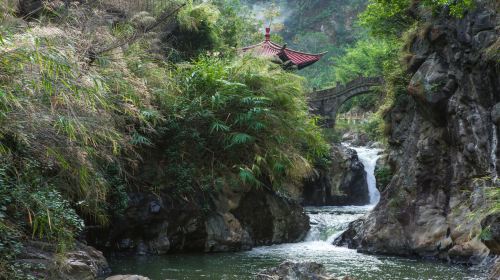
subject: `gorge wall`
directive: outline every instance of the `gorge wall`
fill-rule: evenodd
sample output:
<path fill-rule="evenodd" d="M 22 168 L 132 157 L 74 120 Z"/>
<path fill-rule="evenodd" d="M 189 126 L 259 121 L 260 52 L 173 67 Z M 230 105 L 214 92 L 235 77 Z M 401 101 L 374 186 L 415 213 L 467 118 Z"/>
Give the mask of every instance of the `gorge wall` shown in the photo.
<path fill-rule="evenodd" d="M 319 169 L 317 176 L 314 176 L 305 181 L 303 189 L 303 204 L 316 206 L 331 205 L 341 206 L 348 205 L 364 205 L 369 204 L 370 200 L 367 182 L 367 175 L 364 169 L 364 165 L 359 159 L 355 150 L 346 147 L 339 144 L 332 144 L 331 164 L 325 169 Z"/>
<path fill-rule="evenodd" d="M 257 245 L 268 245 L 287 242 L 297 242 L 304 238 L 309 228 L 309 220 L 298 203 L 278 196 L 274 193 L 269 191 L 253 191 L 236 193 L 225 190 L 209 201 L 215 205 L 210 209 L 204 208 L 202 203 L 194 201 L 180 201 L 170 199 L 168 194 L 156 195 L 140 193 L 130 195 L 132 199 L 124 215 L 114 220 L 112 226 L 94 240 L 94 244 L 101 249 L 118 253 L 144 255 L 149 254 L 158 255 L 175 252 L 222 252 L 248 250 Z"/>
<path fill-rule="evenodd" d="M 180 252 L 222 252 L 248 250 L 255 246 L 302 241 L 309 229 L 309 219 L 298 202 L 298 197 L 286 197 L 264 186 L 260 190 L 244 184 L 237 187 L 226 185 L 219 189 L 202 190 L 194 187 L 190 195 L 179 195 L 170 188 L 165 187 L 156 192 L 128 192 L 128 205 L 122 214 L 113 216 L 110 226 L 89 231 L 87 239 L 93 246 L 110 253 L 140 255 L 158 255 Z M 146 160 L 138 174 L 138 186 L 146 186 L 154 183 L 161 186 L 168 184 L 168 177 L 161 171 L 167 168 L 164 154 L 160 147 L 144 152 L 143 156 Z M 290 186 L 291 190 L 301 186 Z"/>
<path fill-rule="evenodd" d="M 500 18 L 498 14 L 498 4 L 493 1 L 481 1 L 475 11 L 467 13 L 462 19 L 441 15 L 436 17 L 421 15 L 426 23 L 419 31 L 414 33 L 406 48 L 409 54 L 406 58 L 408 71 L 412 76 L 408 86 L 408 95 L 399 97 L 385 118 L 389 131 L 388 141 L 390 151 L 387 162 L 395 175 L 383 191 L 380 203 L 367 217 L 351 224 L 349 230 L 335 242 L 366 252 L 401 255 L 414 255 L 447 259 L 459 262 L 477 262 L 489 253 L 489 249 L 480 239 L 481 228 L 480 221 L 474 214 L 484 206 L 486 189 L 499 187 L 495 181 L 499 170 L 497 142 L 499 130 L 500 72 L 498 57 L 500 42 Z"/>

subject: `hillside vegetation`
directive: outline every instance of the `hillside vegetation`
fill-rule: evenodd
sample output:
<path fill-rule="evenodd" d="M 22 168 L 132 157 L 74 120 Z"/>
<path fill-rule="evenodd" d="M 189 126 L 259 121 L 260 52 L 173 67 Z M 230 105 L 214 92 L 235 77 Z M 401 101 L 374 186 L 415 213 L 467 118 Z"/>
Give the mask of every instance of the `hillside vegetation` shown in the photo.
<path fill-rule="evenodd" d="M 327 153 L 328 149 L 314 121 L 307 115 L 302 78 L 266 61 L 238 56 L 235 50 L 249 25 L 237 14 L 242 7 L 233 1 L 220 1 L 209 3 L 189 3 L 153 31 L 136 37 L 125 44 L 94 56 L 89 54 L 140 33 L 155 20 L 146 12 L 118 19 L 106 14 L 106 5 L 113 5 L 112 0 L 93 5 L 73 0 L 69 6 L 51 6 L 46 3 L 36 14 L 21 18 L 15 1 L 1 3 L 0 45 L 0 274 L 10 279 L 26 279 L 22 271 L 27 267 L 16 267 L 15 260 L 26 240 L 43 240 L 57 244 L 61 255 L 70 248 L 87 224 L 106 224 L 111 216 L 127 207 L 127 191 L 138 189 L 153 192 L 165 187 L 177 199 L 188 199 L 193 192 L 210 193 L 227 184 L 237 189 L 241 185 L 273 189 L 286 193 L 286 185 L 297 181 L 311 172 L 313 162 Z M 167 168 L 164 172 L 166 184 L 142 186 L 134 172 L 143 164 L 142 151 L 155 147 L 168 156 Z M 173 11 L 178 7 L 175 3 L 166 9 Z M 114 22 L 105 21 L 110 16 Z"/>

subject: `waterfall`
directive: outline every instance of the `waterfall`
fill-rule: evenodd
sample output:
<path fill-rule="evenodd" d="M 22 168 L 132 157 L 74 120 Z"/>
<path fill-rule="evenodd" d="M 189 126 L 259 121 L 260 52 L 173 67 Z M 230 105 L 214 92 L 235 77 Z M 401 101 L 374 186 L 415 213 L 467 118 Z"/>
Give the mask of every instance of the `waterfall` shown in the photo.
<path fill-rule="evenodd" d="M 367 177 L 367 181 L 370 199 L 370 204 L 374 205 L 378 203 L 380 199 L 380 194 L 376 186 L 376 180 L 374 172 L 377 160 L 380 156 L 379 154 L 382 150 L 377 148 L 357 147 L 346 145 L 348 147 L 356 151 L 359 159 L 363 164 Z"/>
<path fill-rule="evenodd" d="M 341 234 L 348 228 L 349 223 L 360 217 L 371 209 L 371 207 L 363 206 L 345 206 L 341 207 L 335 206 L 324 206 L 322 207 L 307 207 L 306 212 L 310 219 L 311 228 L 305 239 L 306 242 L 322 241 L 330 244 Z"/>

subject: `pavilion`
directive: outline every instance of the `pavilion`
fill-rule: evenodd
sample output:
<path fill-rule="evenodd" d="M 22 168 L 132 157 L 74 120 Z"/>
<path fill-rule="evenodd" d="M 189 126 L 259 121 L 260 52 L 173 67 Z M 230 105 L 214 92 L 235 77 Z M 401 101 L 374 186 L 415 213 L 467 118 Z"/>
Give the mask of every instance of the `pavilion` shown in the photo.
<path fill-rule="evenodd" d="M 243 48 L 240 50 L 244 53 L 250 53 L 256 56 L 265 57 L 275 59 L 279 63 L 281 63 L 284 69 L 302 69 L 319 61 L 326 52 L 318 54 L 311 54 L 293 50 L 287 48 L 286 44 L 282 46 L 271 41 L 270 38 L 270 28 L 266 27 L 265 41 L 254 45 Z"/>

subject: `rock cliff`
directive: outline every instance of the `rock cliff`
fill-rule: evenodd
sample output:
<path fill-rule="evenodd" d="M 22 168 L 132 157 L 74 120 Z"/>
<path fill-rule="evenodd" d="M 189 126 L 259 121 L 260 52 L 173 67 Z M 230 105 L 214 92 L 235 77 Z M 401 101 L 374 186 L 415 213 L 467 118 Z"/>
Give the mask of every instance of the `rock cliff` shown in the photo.
<path fill-rule="evenodd" d="M 115 219 L 110 227 L 100 232 L 90 234 L 88 239 L 99 248 L 113 252 L 142 255 L 149 254 L 159 255 L 174 252 L 222 252 L 248 250 L 257 245 L 267 245 L 288 242 L 297 242 L 303 239 L 309 229 L 309 219 L 297 202 L 278 196 L 275 192 L 265 191 L 250 191 L 246 193 L 241 193 L 236 203 L 230 202 L 229 195 L 222 193 L 212 201 L 216 204 L 212 210 L 204 208 L 201 203 L 173 200 L 166 195 L 155 195 L 140 193 L 131 194 L 131 201 L 123 216 Z"/>
<path fill-rule="evenodd" d="M 332 148 L 331 164 L 327 170 L 320 170 L 318 175 L 307 180 L 304 185 L 303 194 L 303 204 L 316 206 L 329 205 L 343 206 L 344 205 L 365 205 L 369 203 L 369 194 L 365 170 L 363 165 L 358 158 L 356 151 L 340 145 L 333 145 Z"/>
<path fill-rule="evenodd" d="M 483 206 L 485 190 L 494 186 L 499 167 L 497 143 L 500 122 L 497 116 L 500 99 L 500 69 L 497 55 L 500 45 L 500 19 L 495 1 L 482 1 L 474 11 L 459 19 L 441 15 L 433 17 L 422 15 L 427 23 L 411 39 L 408 45 L 408 70 L 412 76 L 408 86 L 408 95 L 399 97 L 395 105 L 385 117 L 389 127 L 389 151 L 388 162 L 394 175 L 382 194 L 382 198 L 375 210 L 362 220 L 352 223 L 349 230 L 335 242 L 372 253 L 378 253 L 442 258 L 460 262 L 475 263 L 490 252 L 479 237 L 481 229 L 480 219 L 471 216 Z"/>

